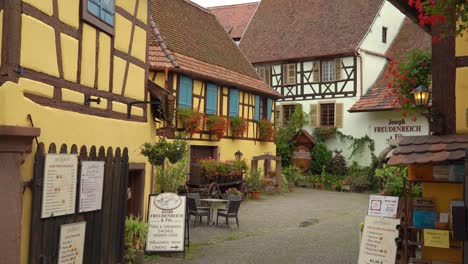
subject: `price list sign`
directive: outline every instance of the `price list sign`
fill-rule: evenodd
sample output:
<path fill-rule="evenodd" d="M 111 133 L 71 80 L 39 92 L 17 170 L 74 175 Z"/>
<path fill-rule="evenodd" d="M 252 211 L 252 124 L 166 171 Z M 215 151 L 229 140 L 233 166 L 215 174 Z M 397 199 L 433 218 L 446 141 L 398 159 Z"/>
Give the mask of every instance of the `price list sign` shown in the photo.
<path fill-rule="evenodd" d="M 362 239 L 361 241 L 358 264 L 393 264 L 395 263 L 397 248 L 395 241 L 399 234 L 399 232 L 395 227 L 400 224 L 400 219 L 395 219 L 379 217 L 366 216 Z"/>
<path fill-rule="evenodd" d="M 49 154 L 45 156 L 44 175 L 42 202 L 41 218 L 45 218 L 71 214 L 75 212 L 76 191 L 77 179 L 77 174 L 78 156 L 71 154 Z"/>
<path fill-rule="evenodd" d="M 149 226 L 146 247 L 146 252 L 183 252 L 185 249 L 185 242 L 186 206 L 186 196 L 179 196 L 174 193 L 163 193 L 156 196 L 151 194 L 149 201 L 148 226 Z"/>
<path fill-rule="evenodd" d="M 66 224 L 60 226 L 60 234 L 59 251 L 58 264 L 83 264 L 83 257 L 85 236 L 86 222 L 77 222 L 79 223 Z"/>
<path fill-rule="evenodd" d="M 82 161 L 81 170 L 80 190 L 79 203 L 79 212 L 87 212 L 91 211 L 100 210 L 102 206 L 103 189 L 104 173 L 104 161 Z"/>

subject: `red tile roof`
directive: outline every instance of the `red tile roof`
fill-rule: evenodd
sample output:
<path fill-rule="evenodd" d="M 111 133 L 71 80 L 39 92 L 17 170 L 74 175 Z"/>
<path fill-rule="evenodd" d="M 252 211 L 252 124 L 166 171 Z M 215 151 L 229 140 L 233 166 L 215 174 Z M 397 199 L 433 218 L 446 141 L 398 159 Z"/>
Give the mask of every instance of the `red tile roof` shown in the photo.
<path fill-rule="evenodd" d="M 250 21 L 258 6 L 259 2 L 253 2 L 251 3 L 247 3 L 234 5 L 218 6 L 208 8 L 216 17 L 223 26 L 225 30 L 229 33 L 230 37 L 234 39 L 241 38 Z"/>
<path fill-rule="evenodd" d="M 274 0 L 262 0 L 241 40 L 240 47 L 251 63 L 268 62 L 343 54 L 354 52 L 370 27 L 384 0 Z"/>
<path fill-rule="evenodd" d="M 410 50 L 416 49 L 431 48 L 431 37 L 421 28 L 419 26 L 406 18 L 397 36 L 394 40 L 387 52 L 386 56 L 392 59 L 400 60 L 407 56 Z M 388 61 L 387 65 L 381 73 L 373 85 L 361 99 L 354 104 L 349 110 L 349 112 L 385 111 L 395 109 L 392 105 L 394 98 L 386 96 L 387 92 L 387 88 L 388 80 L 384 78 L 390 64 Z"/>
<path fill-rule="evenodd" d="M 186 0 L 152 0 L 152 15 L 157 31 L 153 30 L 150 42 L 149 55 L 150 68 L 154 70 L 169 68 L 173 71 L 178 72 L 212 81 L 220 84 L 224 84 L 253 92 L 265 94 L 274 98 L 283 97 L 266 84 L 258 75 L 253 67 L 224 30 L 213 14 L 201 7 Z"/>
<path fill-rule="evenodd" d="M 399 144 L 398 148 L 393 151 L 393 155 L 388 162 L 389 165 L 408 164 L 418 164 L 433 163 L 449 161 L 456 161 L 463 160 L 465 156 L 465 149 L 468 149 L 468 134 L 459 134 L 455 135 L 435 136 L 413 136 L 403 137 Z"/>

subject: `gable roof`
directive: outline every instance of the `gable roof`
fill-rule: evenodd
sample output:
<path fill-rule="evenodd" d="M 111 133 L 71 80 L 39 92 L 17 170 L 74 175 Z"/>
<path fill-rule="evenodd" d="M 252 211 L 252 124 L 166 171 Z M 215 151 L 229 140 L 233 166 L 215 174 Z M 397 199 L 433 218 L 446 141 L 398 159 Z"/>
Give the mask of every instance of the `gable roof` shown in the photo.
<path fill-rule="evenodd" d="M 260 2 L 251 2 L 242 4 L 221 6 L 209 7 L 208 9 L 213 13 L 229 35 L 233 39 L 241 38 L 243 34 L 255 12 Z"/>
<path fill-rule="evenodd" d="M 152 0 L 152 18 L 155 23 L 150 41 L 149 56 L 150 68 L 154 70 L 169 68 L 173 71 L 182 73 L 227 85 L 254 92 L 266 94 L 274 98 L 283 97 L 266 84 L 259 76 L 253 67 L 231 39 L 211 12 L 187 0 Z"/>
<path fill-rule="evenodd" d="M 400 60 L 408 56 L 409 52 L 414 49 L 422 49 L 431 47 L 431 37 L 420 27 L 405 17 L 405 19 L 398 34 L 390 46 L 386 54 L 386 55 L 392 59 Z M 348 111 L 353 112 L 382 111 L 387 111 L 395 108 L 392 104 L 394 97 L 386 96 L 387 92 L 387 85 L 389 81 L 385 76 L 390 64 L 388 61 L 386 66 L 373 85 Z"/>
<path fill-rule="evenodd" d="M 243 36 L 239 46 L 251 63 L 268 62 L 343 54 L 354 52 L 370 27 L 384 0 L 305 0 L 262 0 Z"/>

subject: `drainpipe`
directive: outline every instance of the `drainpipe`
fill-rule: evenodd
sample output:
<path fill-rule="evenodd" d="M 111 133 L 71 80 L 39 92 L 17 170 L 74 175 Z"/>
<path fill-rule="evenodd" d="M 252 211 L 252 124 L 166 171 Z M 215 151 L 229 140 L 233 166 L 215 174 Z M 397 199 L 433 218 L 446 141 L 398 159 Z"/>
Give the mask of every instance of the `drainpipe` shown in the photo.
<path fill-rule="evenodd" d="M 362 97 L 363 93 L 363 62 L 362 57 L 357 50 L 356 48 L 355 52 L 355 56 L 359 58 L 359 62 L 360 66 L 359 65 L 360 71 L 360 97 Z"/>

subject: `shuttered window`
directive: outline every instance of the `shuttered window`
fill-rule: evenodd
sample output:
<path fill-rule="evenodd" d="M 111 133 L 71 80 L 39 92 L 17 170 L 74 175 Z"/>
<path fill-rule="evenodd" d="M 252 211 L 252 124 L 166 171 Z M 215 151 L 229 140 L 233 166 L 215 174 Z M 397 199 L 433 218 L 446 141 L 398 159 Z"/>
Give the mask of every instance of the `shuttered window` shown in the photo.
<path fill-rule="evenodd" d="M 281 125 L 286 126 L 288 124 L 291 119 L 293 114 L 295 110 L 295 105 L 285 105 L 281 106 L 283 107 L 283 124 Z"/>
<path fill-rule="evenodd" d="M 254 98 L 254 120 L 256 121 L 260 120 L 260 97 L 257 95 L 255 95 Z"/>
<path fill-rule="evenodd" d="M 217 111 L 218 88 L 217 85 L 210 83 L 208 83 L 207 86 L 206 102 L 206 106 L 205 113 L 208 114 L 212 115 L 216 115 Z"/>
<path fill-rule="evenodd" d="M 285 64 L 283 65 L 282 66 L 282 79 L 283 85 L 292 85 L 296 84 L 296 64 Z"/>
<path fill-rule="evenodd" d="M 343 128 L 343 120 L 344 108 L 343 103 L 324 103 L 320 104 L 310 104 L 310 122 L 312 127 L 330 127 Z"/>
<path fill-rule="evenodd" d="M 87 8 L 89 13 L 90 13 L 104 22 L 109 25 L 112 26 L 114 25 L 115 5 L 115 1 L 113 0 L 87 0 Z"/>
<path fill-rule="evenodd" d="M 229 116 L 238 116 L 239 104 L 239 93 L 237 89 L 230 89 L 229 98 Z"/>
<path fill-rule="evenodd" d="M 179 87 L 179 94 L 178 103 L 179 109 L 192 109 L 192 79 L 188 77 L 184 76 L 180 76 Z"/>
<path fill-rule="evenodd" d="M 327 82 L 334 81 L 335 79 L 335 61 L 333 60 L 330 60 L 326 61 L 322 61 L 322 82 Z"/>
<path fill-rule="evenodd" d="M 261 78 L 269 85 L 271 85 L 271 71 L 270 67 L 259 67 L 258 70 L 258 72 Z"/>

